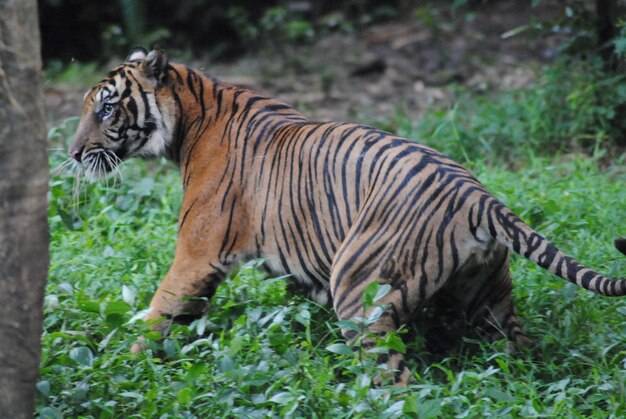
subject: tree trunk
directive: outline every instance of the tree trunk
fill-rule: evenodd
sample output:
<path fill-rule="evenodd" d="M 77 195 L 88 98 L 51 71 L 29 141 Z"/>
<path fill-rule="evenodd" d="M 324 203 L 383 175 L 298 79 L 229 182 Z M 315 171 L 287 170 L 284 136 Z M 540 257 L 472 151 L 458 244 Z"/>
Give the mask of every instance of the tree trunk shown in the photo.
<path fill-rule="evenodd" d="M 615 56 L 615 49 L 612 43 L 616 36 L 618 31 L 616 23 L 619 18 L 617 0 L 596 0 L 596 12 L 597 16 L 596 27 L 598 45 L 605 67 L 613 71 L 617 69 L 617 60 Z"/>
<path fill-rule="evenodd" d="M 0 418 L 29 418 L 33 416 L 37 378 L 39 370 L 43 296 L 49 260 L 48 252 L 47 197 L 48 173 L 46 131 L 42 104 L 40 44 L 36 0 L 0 0 Z"/>

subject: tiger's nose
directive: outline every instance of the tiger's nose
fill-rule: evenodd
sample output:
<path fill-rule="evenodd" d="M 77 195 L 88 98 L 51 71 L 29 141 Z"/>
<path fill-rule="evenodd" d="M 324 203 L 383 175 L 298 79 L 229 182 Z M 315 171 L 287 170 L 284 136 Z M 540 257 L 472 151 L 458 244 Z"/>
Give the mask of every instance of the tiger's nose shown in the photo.
<path fill-rule="evenodd" d="M 82 147 L 79 147 L 71 149 L 69 153 L 71 157 L 80 163 L 81 161 L 82 155 L 84 148 L 84 146 L 80 146 Z"/>

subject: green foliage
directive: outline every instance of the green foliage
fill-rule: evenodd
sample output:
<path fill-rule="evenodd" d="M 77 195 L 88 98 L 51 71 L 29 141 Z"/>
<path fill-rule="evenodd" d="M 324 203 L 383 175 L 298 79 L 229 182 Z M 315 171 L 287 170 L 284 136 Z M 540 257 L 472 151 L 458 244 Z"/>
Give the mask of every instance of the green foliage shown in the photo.
<path fill-rule="evenodd" d="M 45 71 L 45 77 L 47 81 L 51 81 L 55 83 L 75 83 L 80 82 L 86 85 L 95 84 L 102 78 L 96 63 L 84 63 L 77 61 L 71 61 L 68 65 L 59 60 L 52 60 L 47 63 Z"/>
<path fill-rule="evenodd" d="M 314 33 L 312 24 L 308 21 L 303 19 L 297 19 L 289 18 L 288 10 L 283 7 L 274 7 L 266 10 L 260 22 L 262 28 L 264 32 L 280 41 L 298 42 L 311 39 Z"/>
<path fill-rule="evenodd" d="M 531 12 L 529 23 L 514 28 L 501 35 L 503 39 L 524 34 L 532 34 L 536 36 L 557 36 L 560 41 L 558 48 L 559 52 L 571 56 L 592 55 L 596 56 L 598 52 L 598 44 L 597 40 L 598 32 L 597 24 L 599 17 L 589 2 L 565 2 L 559 7 L 562 13 L 551 15 L 549 21 L 540 15 L 538 16 Z M 459 4 L 457 8 L 466 6 L 467 0 L 458 0 L 454 2 Z M 540 4 L 542 0 L 532 0 L 532 8 Z"/>
<path fill-rule="evenodd" d="M 626 86 L 624 76 L 605 73 L 598 61 L 565 60 L 544 69 L 533 87 L 501 92 L 497 94 L 478 94 L 459 87 L 453 98 L 455 104 L 451 109 L 433 109 L 421 121 L 413 121 L 401 113 L 389 121 L 375 121 L 374 125 L 381 126 L 400 135 L 427 143 L 462 162 L 485 160 L 492 164 L 503 162 L 514 165 L 535 155 L 589 151 L 597 147 L 608 148 L 624 142 L 624 124 L 620 110 L 626 105 Z"/>
<path fill-rule="evenodd" d="M 402 353 L 406 353 L 406 347 L 400 335 L 407 331 L 403 329 L 383 336 L 379 336 L 368 329 L 380 319 L 388 305 L 377 303 L 391 291 L 391 286 L 387 284 L 381 285 L 374 281 L 365 289 L 363 297 L 363 305 L 366 315 L 362 317 L 355 317 L 351 319 L 341 320 L 335 323 L 340 329 L 357 332 L 354 337 L 349 343 L 335 343 L 326 347 L 326 350 L 339 355 L 345 355 L 344 363 L 337 365 L 352 373 L 362 381 L 371 383 L 372 377 L 372 372 L 376 372 L 375 380 L 382 382 L 386 379 L 391 383 L 392 375 L 385 364 L 379 364 L 378 359 L 381 354 L 388 354 L 392 350 Z M 364 348 L 363 342 L 373 342 L 374 346 L 368 349 Z"/>
<path fill-rule="evenodd" d="M 276 51 L 280 52 L 287 46 L 303 43 L 333 32 L 351 32 L 356 28 L 385 20 L 400 15 L 399 11 L 402 7 L 402 1 L 384 2 L 373 0 L 365 1 L 349 1 L 337 3 L 301 3 L 302 8 L 295 7 L 288 2 L 279 1 L 274 5 L 264 9 L 258 22 L 253 18 L 245 7 L 231 7 L 227 13 L 229 18 L 238 21 L 236 27 L 240 38 L 244 41 L 250 43 L 263 43 L 268 44 Z"/>
<path fill-rule="evenodd" d="M 615 37 L 614 41 L 615 54 L 622 60 L 626 59 L 626 22 L 620 22 L 619 34 Z"/>

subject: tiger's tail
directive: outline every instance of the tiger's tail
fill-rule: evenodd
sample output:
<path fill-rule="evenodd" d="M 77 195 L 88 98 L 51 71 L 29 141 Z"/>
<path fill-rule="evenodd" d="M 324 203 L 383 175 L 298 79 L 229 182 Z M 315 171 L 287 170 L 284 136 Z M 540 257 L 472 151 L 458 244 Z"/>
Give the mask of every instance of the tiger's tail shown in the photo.
<path fill-rule="evenodd" d="M 474 219 L 473 230 L 483 230 L 490 236 L 513 251 L 527 258 L 546 270 L 583 288 L 607 296 L 619 296 L 626 295 L 626 279 L 610 279 L 581 264 L 572 258 L 560 251 L 557 247 L 526 224 L 501 202 L 492 196 L 485 195 L 481 198 L 477 211 L 470 212 L 470 220 Z M 626 256 L 626 238 L 620 238 L 615 240 L 614 244 L 618 251 Z"/>

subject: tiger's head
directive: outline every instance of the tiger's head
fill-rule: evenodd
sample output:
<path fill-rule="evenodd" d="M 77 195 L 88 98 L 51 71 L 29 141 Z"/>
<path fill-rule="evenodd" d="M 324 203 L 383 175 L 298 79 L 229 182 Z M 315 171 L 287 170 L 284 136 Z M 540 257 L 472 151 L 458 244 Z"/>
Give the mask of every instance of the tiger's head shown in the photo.
<path fill-rule="evenodd" d="M 115 170 L 123 159 L 134 156 L 149 158 L 161 156 L 165 154 L 172 140 L 175 116 L 172 110 L 167 87 L 169 62 L 163 51 L 155 49 L 149 53 L 144 48 L 135 48 L 125 62 L 113 69 L 105 78 L 86 93 L 79 125 L 69 152 L 70 156 L 81 166 L 87 176 L 92 179 L 102 177 Z"/>

